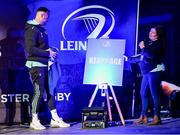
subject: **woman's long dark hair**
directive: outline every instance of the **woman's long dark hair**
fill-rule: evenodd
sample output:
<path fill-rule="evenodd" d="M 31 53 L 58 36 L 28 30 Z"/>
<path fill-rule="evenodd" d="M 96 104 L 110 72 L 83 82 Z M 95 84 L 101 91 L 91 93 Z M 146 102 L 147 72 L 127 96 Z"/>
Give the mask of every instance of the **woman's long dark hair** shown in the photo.
<path fill-rule="evenodd" d="M 159 25 L 156 26 L 152 28 L 155 28 L 158 36 L 158 39 L 161 43 L 163 55 L 164 55 L 166 47 L 166 43 L 165 32 L 163 26 Z"/>

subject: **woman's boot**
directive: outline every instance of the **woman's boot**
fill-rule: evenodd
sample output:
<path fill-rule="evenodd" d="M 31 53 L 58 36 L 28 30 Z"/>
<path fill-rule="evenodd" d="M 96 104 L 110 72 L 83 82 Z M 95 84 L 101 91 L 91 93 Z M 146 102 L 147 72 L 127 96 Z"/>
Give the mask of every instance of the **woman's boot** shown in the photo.
<path fill-rule="evenodd" d="M 134 124 L 138 124 L 136 125 L 141 124 L 147 124 L 148 123 L 148 119 L 147 116 L 143 115 L 141 115 L 139 119 L 138 117 L 138 119 L 134 121 Z"/>
<path fill-rule="evenodd" d="M 154 126 L 152 125 L 157 125 L 161 124 L 161 120 L 160 117 L 159 117 L 156 115 L 155 115 L 152 122 L 147 125 Z"/>

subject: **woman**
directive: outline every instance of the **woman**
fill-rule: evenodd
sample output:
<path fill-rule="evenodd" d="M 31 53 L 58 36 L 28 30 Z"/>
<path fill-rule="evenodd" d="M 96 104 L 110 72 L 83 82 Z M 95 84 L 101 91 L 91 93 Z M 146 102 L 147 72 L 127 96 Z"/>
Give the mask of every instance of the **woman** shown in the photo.
<path fill-rule="evenodd" d="M 149 123 L 149 125 L 156 125 L 161 124 L 160 113 L 160 89 L 161 89 L 160 85 L 161 81 L 162 73 L 165 69 L 163 62 L 164 48 L 164 42 L 162 28 L 161 26 L 151 27 L 149 34 L 149 37 L 148 41 L 142 41 L 138 44 L 141 50 L 141 54 L 136 57 L 129 57 L 128 60 L 130 62 L 139 62 L 141 71 L 143 75 L 142 81 L 141 84 L 141 88 L 140 92 L 142 101 L 142 110 L 141 115 L 139 119 L 135 120 L 134 124 L 148 124 L 147 112 L 148 108 L 148 92 L 149 88 L 151 93 L 154 104 L 154 117 L 153 122 Z"/>

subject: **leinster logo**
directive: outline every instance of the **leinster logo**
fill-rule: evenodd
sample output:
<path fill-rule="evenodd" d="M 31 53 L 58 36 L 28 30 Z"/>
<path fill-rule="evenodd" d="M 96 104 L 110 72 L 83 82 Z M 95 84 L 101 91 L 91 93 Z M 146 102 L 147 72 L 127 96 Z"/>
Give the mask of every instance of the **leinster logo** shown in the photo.
<path fill-rule="evenodd" d="M 111 33 L 115 25 L 114 13 L 109 9 L 103 6 L 97 5 L 92 5 L 90 6 L 86 6 L 78 9 L 69 14 L 62 24 L 62 35 L 65 40 L 67 40 L 72 39 L 69 37 L 85 39 L 90 38 L 108 38 L 110 33 Z"/>

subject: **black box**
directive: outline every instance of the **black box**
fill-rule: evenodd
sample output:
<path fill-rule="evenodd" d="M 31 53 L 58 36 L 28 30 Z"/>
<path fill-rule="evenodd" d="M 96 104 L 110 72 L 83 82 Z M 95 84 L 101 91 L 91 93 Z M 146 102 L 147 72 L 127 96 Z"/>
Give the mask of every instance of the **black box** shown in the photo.
<path fill-rule="evenodd" d="M 170 107 L 171 105 L 171 111 L 172 117 L 176 118 L 179 117 L 180 117 L 180 103 L 179 105 L 180 101 L 180 91 L 176 90 L 175 90 L 171 93 L 170 98 L 171 103 L 170 101 L 171 104 Z"/>
<path fill-rule="evenodd" d="M 83 109 L 82 112 L 82 128 L 105 128 L 107 124 L 107 111 L 102 107 L 87 107 Z"/>

